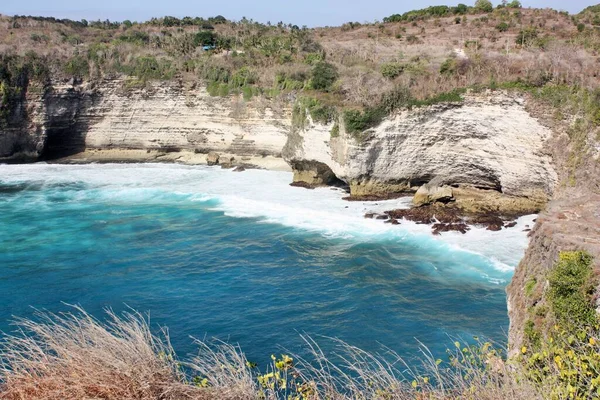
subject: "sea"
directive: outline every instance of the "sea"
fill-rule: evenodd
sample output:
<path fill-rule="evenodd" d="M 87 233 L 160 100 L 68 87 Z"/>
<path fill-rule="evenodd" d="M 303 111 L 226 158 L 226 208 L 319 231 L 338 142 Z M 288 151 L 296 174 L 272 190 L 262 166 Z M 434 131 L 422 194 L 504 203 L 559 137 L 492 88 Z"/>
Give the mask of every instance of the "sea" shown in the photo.
<path fill-rule="evenodd" d="M 39 163 L 24 165 L 0 165 L 0 332 L 13 333 L 15 317 L 32 318 L 37 311 L 70 312 L 76 304 L 102 321 L 108 308 L 118 313 L 134 309 L 143 314 L 158 335 L 167 328 L 172 345 L 181 359 L 198 352 L 194 339 L 223 341 L 239 346 L 250 360 L 264 366 L 273 354 L 307 354 L 306 336 L 312 338 L 325 353 L 337 351 L 338 340 L 375 354 L 394 351 L 410 363 L 418 361 L 420 345 L 426 346 L 435 357 L 442 357 L 457 339 L 468 341 L 475 337 L 505 343 L 508 325 L 505 288 L 528 243 L 525 227 L 532 226 L 535 215 L 521 217 L 515 227 L 496 232 L 474 227 L 466 235 L 455 232 L 432 236 L 430 227 L 405 221 L 396 226 L 364 217 L 365 213 L 409 207 L 410 198 L 371 202 L 349 202 L 342 199 L 348 194 L 339 188 L 304 189 L 290 186 L 292 173 L 261 170 L 232 171 L 215 167 L 168 164 L 111 164 L 65 165 Z"/>

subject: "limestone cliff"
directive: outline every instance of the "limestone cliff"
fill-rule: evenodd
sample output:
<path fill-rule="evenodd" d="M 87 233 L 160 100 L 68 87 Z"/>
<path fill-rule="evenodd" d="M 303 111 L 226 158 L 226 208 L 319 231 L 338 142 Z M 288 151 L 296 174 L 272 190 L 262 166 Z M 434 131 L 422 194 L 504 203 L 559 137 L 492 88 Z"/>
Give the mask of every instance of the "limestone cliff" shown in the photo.
<path fill-rule="evenodd" d="M 23 160 L 52 159 L 95 149 L 155 150 L 159 152 L 174 152 L 186 150 L 198 153 L 217 151 L 240 156 L 280 156 L 290 128 L 289 109 L 284 105 L 275 108 L 276 103 L 257 98 L 247 101 L 238 96 L 219 98 L 209 96 L 205 89 L 197 86 L 184 87 L 176 83 L 155 83 L 143 88 L 127 88 L 126 82 L 120 79 L 90 83 L 53 84 L 38 92 L 29 94 L 17 107 L 22 108 L 19 120 L 10 127 L 0 129 L 0 160 Z"/>
<path fill-rule="evenodd" d="M 346 133 L 342 123 L 337 137 L 330 134 L 333 124 L 327 126 L 309 122 L 306 129 L 296 129 L 289 137 L 284 152 L 284 157 L 296 171 L 295 176 L 299 179 L 308 175 L 300 170 L 326 165 L 340 179 L 348 183 L 353 196 L 381 196 L 413 190 L 435 178 L 441 184 L 490 190 L 511 197 L 531 200 L 532 205 L 543 204 L 552 195 L 557 179 L 550 154 L 544 151 L 544 144 L 551 136 L 551 131 L 542 125 L 525 110 L 523 98 L 495 93 L 467 95 L 462 104 L 443 104 L 399 112 L 385 119 L 382 124 L 358 136 Z"/>

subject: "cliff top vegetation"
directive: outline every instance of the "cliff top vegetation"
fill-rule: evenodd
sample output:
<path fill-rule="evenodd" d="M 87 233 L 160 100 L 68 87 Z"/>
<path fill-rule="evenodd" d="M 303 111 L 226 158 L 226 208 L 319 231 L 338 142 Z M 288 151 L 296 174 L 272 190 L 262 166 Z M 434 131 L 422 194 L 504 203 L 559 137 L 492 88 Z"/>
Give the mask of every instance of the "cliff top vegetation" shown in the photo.
<path fill-rule="evenodd" d="M 372 23 L 349 22 L 339 27 L 306 28 L 284 23 L 261 23 L 251 20 L 229 21 L 223 15 L 210 18 L 186 17 L 181 19 L 167 16 L 143 22 L 86 21 L 24 16 L 0 16 L 0 78 L 6 87 L 19 78 L 19 67 L 27 63 L 38 66 L 35 78 L 90 80 L 124 75 L 129 77 L 133 86 L 143 85 L 150 80 L 204 81 L 212 95 L 225 95 L 231 92 L 272 96 L 301 92 L 325 100 L 331 104 L 359 108 L 378 102 L 381 94 L 400 86 L 408 88 L 414 97 L 421 99 L 458 88 L 518 80 L 536 85 L 552 82 L 594 87 L 597 83 L 597 53 L 600 49 L 600 11 L 598 6 L 589 7 L 576 16 L 550 9 L 529 9 L 514 1 L 495 7 L 485 0 L 478 0 L 474 5 L 438 6 L 392 15 Z"/>

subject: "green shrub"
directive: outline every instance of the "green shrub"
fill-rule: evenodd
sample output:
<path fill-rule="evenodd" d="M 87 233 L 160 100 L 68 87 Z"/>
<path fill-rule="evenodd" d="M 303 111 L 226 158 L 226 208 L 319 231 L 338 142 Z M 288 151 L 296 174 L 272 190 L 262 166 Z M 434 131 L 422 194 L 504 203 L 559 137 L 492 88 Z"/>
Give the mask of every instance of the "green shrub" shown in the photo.
<path fill-rule="evenodd" d="M 227 68 L 223 66 L 209 66 L 203 69 L 202 69 L 200 74 L 201 78 L 205 79 L 208 83 L 215 82 L 226 83 L 230 81 L 231 75 L 231 71 Z"/>
<path fill-rule="evenodd" d="M 493 6 L 490 0 L 476 0 L 474 7 L 477 11 L 482 12 L 492 12 L 493 10 Z"/>
<path fill-rule="evenodd" d="M 328 91 L 336 80 L 337 80 L 338 76 L 337 68 L 333 65 L 324 61 L 320 61 L 313 66 L 311 83 L 313 89 L 319 90 Z"/>
<path fill-rule="evenodd" d="M 328 124 L 337 118 L 337 111 L 335 107 L 324 103 L 316 98 L 308 97 L 301 97 L 295 102 L 292 113 L 292 126 L 296 129 L 306 129 L 309 114 L 314 123 Z"/>
<path fill-rule="evenodd" d="M 256 73 L 246 66 L 244 66 L 234 73 L 233 74 L 229 82 L 231 88 L 237 88 L 249 85 L 256 84 L 258 77 Z"/>
<path fill-rule="evenodd" d="M 505 22 L 502 22 L 495 26 L 495 28 L 500 32 L 504 32 L 508 31 L 509 27 L 509 24 Z"/>
<path fill-rule="evenodd" d="M 525 46 L 533 44 L 534 40 L 538 38 L 538 32 L 536 28 L 534 27 L 527 27 L 529 28 L 522 29 L 519 33 L 516 39 L 516 44 L 523 46 Z"/>
<path fill-rule="evenodd" d="M 358 135 L 368 129 L 378 125 L 385 116 L 384 112 L 379 108 L 375 107 L 373 108 L 368 108 L 362 111 L 358 110 L 346 110 L 343 114 L 343 118 L 346 132 L 353 134 L 355 138 L 360 139 Z"/>
<path fill-rule="evenodd" d="M 594 325 L 598 323 L 597 315 L 592 302 L 592 298 L 595 287 L 592 280 L 591 256 L 586 253 L 578 251 L 562 252 L 559 257 L 559 261 L 551 272 L 548 278 L 549 284 L 549 291 L 548 296 L 551 308 L 559 323 L 576 328 L 582 325 Z"/>
<path fill-rule="evenodd" d="M 440 74 L 445 75 L 451 75 L 455 73 L 457 69 L 457 61 L 455 57 L 448 57 L 440 66 Z"/>
<path fill-rule="evenodd" d="M 522 6 L 521 2 L 517 0 L 514 0 L 512 1 L 505 6 L 508 8 L 522 8 Z"/>
<path fill-rule="evenodd" d="M 83 78 L 89 76 L 89 65 L 87 59 L 79 55 L 75 55 L 69 60 L 65 63 L 64 68 L 65 73 L 71 76 L 79 78 Z"/>
<path fill-rule="evenodd" d="M 217 42 L 217 37 L 215 33 L 209 30 L 206 30 L 198 32 L 194 35 L 193 43 L 195 47 L 204 46 L 215 46 Z"/>
<path fill-rule="evenodd" d="M 404 70 L 404 65 L 400 63 L 394 62 L 390 63 L 387 63 L 382 65 L 380 69 L 381 72 L 384 77 L 390 79 L 394 79 L 400 75 L 401 75 Z"/>
<path fill-rule="evenodd" d="M 118 39 L 119 41 L 124 42 L 131 43 L 139 45 L 146 45 L 150 42 L 150 37 L 148 33 L 136 30 L 131 30 L 119 36 Z"/>
<path fill-rule="evenodd" d="M 324 61 L 325 57 L 324 53 L 320 52 L 317 52 L 313 53 L 309 53 L 305 54 L 304 58 L 304 62 L 309 65 L 314 65 L 322 61 Z"/>

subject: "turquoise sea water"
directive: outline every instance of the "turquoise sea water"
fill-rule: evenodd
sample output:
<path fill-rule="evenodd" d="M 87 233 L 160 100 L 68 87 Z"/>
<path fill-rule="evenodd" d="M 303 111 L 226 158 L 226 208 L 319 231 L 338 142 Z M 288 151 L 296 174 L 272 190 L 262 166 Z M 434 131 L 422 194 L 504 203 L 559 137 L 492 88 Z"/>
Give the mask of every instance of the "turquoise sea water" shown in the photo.
<path fill-rule="evenodd" d="M 181 357 L 194 351 L 191 337 L 215 337 L 240 345 L 250 359 L 261 362 L 282 348 L 302 354 L 303 346 L 299 333 L 313 335 L 326 351 L 333 344 L 319 335 L 336 337 L 370 352 L 386 346 L 409 358 L 416 354 L 416 338 L 440 355 L 453 337 L 479 335 L 503 341 L 508 324 L 504 288 L 527 243 L 523 228 L 533 217 L 522 218 L 516 228 L 495 233 L 479 230 L 433 238 L 426 227 L 405 223 L 397 227 L 362 218 L 365 211 L 406 206 L 406 200 L 371 203 L 350 203 L 342 201 L 342 191 L 329 189 L 307 190 L 288 186 L 292 174 L 283 172 L 251 171 L 240 173 L 213 168 L 155 164 L 70 166 L 37 164 L 33 165 L 0 165 L 0 330 L 10 331 L 11 316 L 32 317 L 33 308 L 55 311 L 70 310 L 64 303 L 79 304 L 99 318 L 105 306 L 120 311 L 128 306 L 150 314 L 153 327 L 168 325 L 173 346 Z"/>

